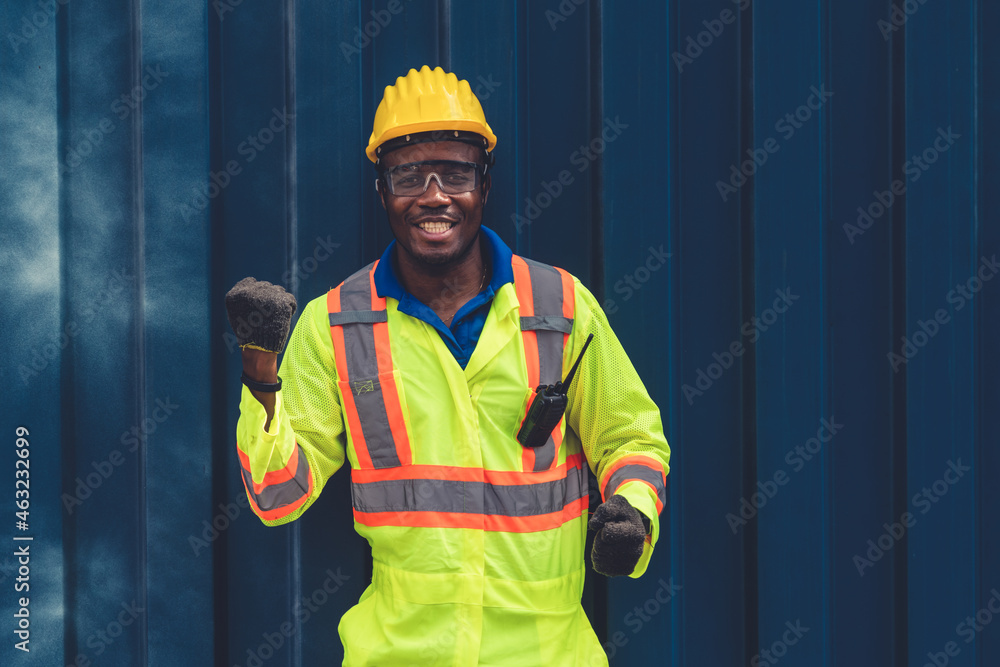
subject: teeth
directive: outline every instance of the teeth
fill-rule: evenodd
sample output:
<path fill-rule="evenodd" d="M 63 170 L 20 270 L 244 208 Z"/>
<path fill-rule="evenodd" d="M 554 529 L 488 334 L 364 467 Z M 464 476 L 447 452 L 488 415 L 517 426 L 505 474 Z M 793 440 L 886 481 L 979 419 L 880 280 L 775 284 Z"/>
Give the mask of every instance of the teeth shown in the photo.
<path fill-rule="evenodd" d="M 448 231 L 452 225 L 446 222 L 425 222 L 418 225 L 423 230 L 430 233 L 442 233 Z"/>

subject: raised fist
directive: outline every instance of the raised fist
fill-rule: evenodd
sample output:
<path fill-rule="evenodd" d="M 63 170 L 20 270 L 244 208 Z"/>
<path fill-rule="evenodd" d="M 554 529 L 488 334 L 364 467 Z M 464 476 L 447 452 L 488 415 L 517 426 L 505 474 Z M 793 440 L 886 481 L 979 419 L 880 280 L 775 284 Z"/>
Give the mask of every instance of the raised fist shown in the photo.
<path fill-rule="evenodd" d="M 633 572 L 643 552 L 643 545 L 647 531 L 642 520 L 642 515 L 622 496 L 614 495 L 598 507 L 589 521 L 589 528 L 597 532 L 592 549 L 592 564 L 595 571 L 609 577 L 629 575 Z"/>
<path fill-rule="evenodd" d="M 248 277 L 240 281 L 226 294 L 225 301 L 228 318 L 241 348 L 247 347 L 273 353 L 281 353 L 288 338 L 291 320 L 297 308 L 295 297 L 280 286 Z"/>

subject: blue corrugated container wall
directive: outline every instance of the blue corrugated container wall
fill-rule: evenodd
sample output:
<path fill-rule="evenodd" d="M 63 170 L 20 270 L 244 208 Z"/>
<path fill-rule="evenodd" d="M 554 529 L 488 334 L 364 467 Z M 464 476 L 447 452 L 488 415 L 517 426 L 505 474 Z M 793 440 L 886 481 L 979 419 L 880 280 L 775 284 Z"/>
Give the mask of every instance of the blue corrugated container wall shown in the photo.
<path fill-rule="evenodd" d="M 1000 45 L 1000 4 L 983 0 L 814 1 L 720 0 L 632 3 L 619 0 L 385 1 L 8 0 L 0 6 L 0 249 L 3 259 L 0 386 L 5 387 L 0 526 L 0 662 L 6 665 L 311 665 L 340 663 L 337 621 L 368 583 L 368 546 L 353 533 L 347 475 L 335 475 L 319 503 L 294 525 L 267 529 L 247 508 L 234 445 L 241 365 L 221 302 L 226 289 L 246 274 L 283 284 L 304 304 L 377 256 L 391 237 L 371 187 L 373 174 L 362 152 L 382 89 L 412 67 L 440 65 L 470 80 L 500 141 L 486 223 L 518 252 L 570 270 L 595 292 L 662 412 L 673 453 L 664 529 L 648 573 L 639 580 L 589 580 L 584 603 L 614 665 L 994 666 L 1000 664 L 1000 485 L 1000 279 Z M 29 455 L 30 489 L 16 486 L 19 453 Z"/>

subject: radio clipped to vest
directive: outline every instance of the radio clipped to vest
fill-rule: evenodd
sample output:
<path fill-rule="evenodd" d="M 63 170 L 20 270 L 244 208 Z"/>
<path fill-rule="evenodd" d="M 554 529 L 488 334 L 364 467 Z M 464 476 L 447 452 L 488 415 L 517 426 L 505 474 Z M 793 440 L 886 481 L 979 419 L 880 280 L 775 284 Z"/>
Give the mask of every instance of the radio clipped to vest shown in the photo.
<path fill-rule="evenodd" d="M 545 445 L 554 429 L 558 424 L 564 414 L 567 404 L 567 392 L 583 355 L 592 339 L 594 334 L 590 334 L 584 344 L 576 361 L 565 379 L 552 385 L 539 385 L 516 439 L 525 447 L 537 448 Z"/>

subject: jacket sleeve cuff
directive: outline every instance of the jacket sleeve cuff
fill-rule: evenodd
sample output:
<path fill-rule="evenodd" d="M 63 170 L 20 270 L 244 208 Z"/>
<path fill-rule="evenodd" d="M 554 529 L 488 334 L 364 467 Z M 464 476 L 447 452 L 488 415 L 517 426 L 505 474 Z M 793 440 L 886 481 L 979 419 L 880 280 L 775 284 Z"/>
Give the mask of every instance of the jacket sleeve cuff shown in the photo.
<path fill-rule="evenodd" d="M 656 494 L 649 485 L 640 481 L 629 481 L 624 483 L 615 491 L 615 495 L 619 495 L 625 498 L 636 510 L 649 519 L 650 527 L 650 532 L 645 541 L 642 554 L 634 570 L 629 576 L 636 579 L 643 574 L 646 570 L 658 537 L 659 525 Z"/>
<path fill-rule="evenodd" d="M 294 434 L 287 422 L 288 418 L 284 411 L 281 390 L 275 394 L 274 414 L 267 430 L 263 427 L 268 417 L 265 409 L 245 385 L 242 390 L 240 408 L 240 416 L 237 428 L 237 446 L 246 456 L 253 472 L 254 480 L 260 482 L 265 473 L 282 468 L 286 463 L 296 445 Z"/>
<path fill-rule="evenodd" d="M 272 444 L 278 434 L 282 402 L 282 395 L 280 390 L 275 393 L 275 407 L 269 430 L 264 430 L 264 425 L 267 420 L 266 409 L 253 395 L 249 389 L 243 384 L 241 393 L 240 416 L 238 427 L 238 441 L 250 443 L 250 439 L 266 439 Z"/>

